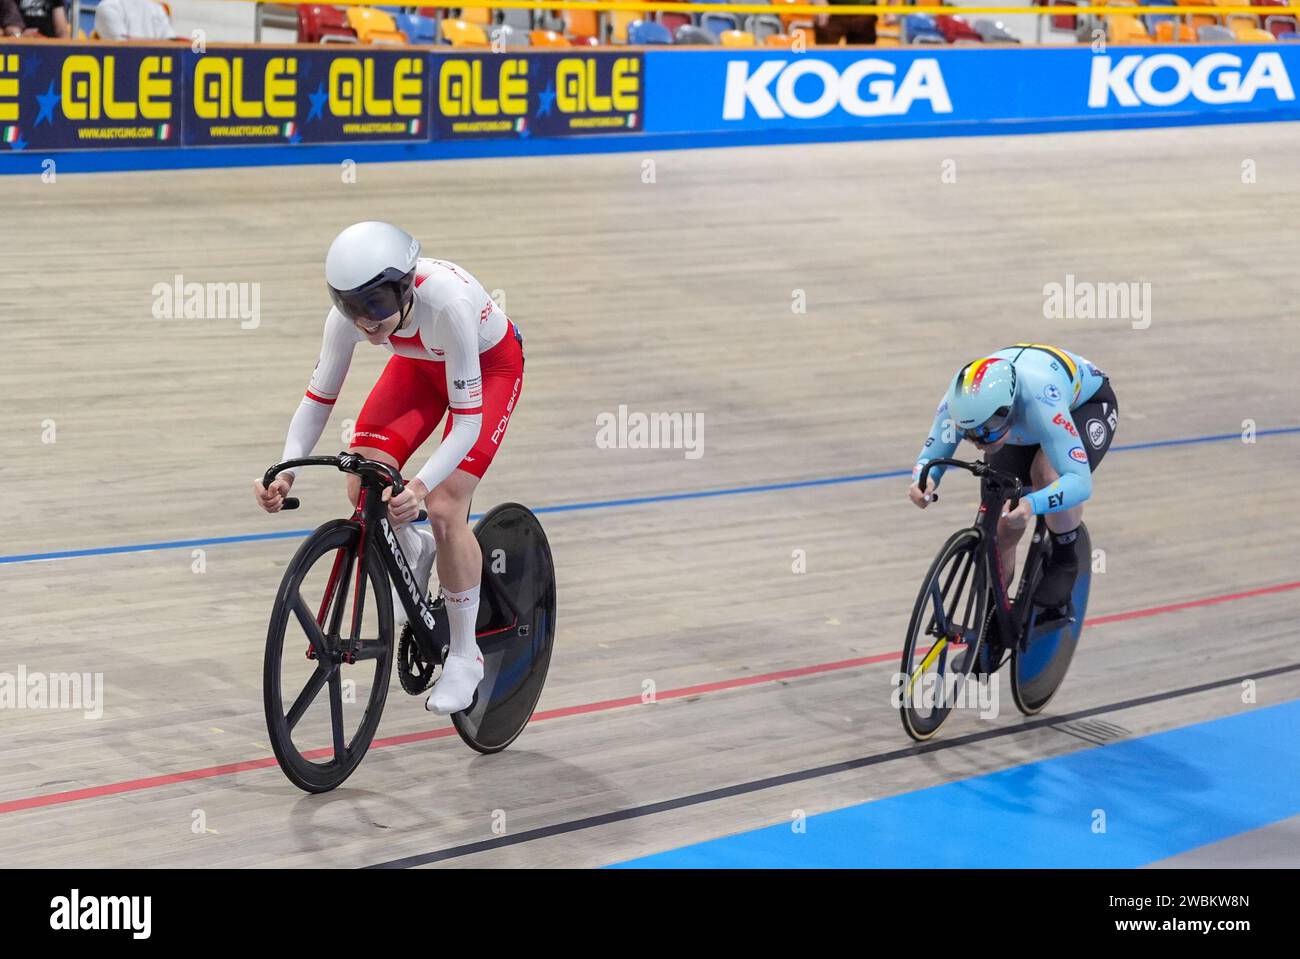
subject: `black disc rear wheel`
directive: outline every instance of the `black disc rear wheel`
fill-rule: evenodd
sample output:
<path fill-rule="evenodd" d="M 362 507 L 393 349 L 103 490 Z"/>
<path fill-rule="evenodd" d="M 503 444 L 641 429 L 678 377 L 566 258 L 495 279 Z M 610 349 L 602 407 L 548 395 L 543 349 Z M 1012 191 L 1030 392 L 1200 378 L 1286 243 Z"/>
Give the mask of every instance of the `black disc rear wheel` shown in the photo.
<path fill-rule="evenodd" d="M 507 502 L 492 509 L 476 524 L 475 533 L 483 553 L 483 580 L 476 632 L 486 671 L 471 707 L 452 716 L 457 733 L 472 748 L 482 753 L 495 753 L 507 747 L 520 734 L 532 716 L 544 684 L 549 665 L 555 633 L 556 597 L 554 566 L 545 533 L 533 513 L 522 505 Z"/>

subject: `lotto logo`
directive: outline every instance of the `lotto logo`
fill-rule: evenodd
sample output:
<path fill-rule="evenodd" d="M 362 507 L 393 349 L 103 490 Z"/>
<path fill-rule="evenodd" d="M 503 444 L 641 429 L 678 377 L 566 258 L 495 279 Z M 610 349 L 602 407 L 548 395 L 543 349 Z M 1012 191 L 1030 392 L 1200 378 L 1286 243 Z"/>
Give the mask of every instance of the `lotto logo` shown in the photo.
<path fill-rule="evenodd" d="M 1076 428 L 1071 421 L 1065 418 L 1063 414 L 1057 413 L 1051 422 L 1062 427 L 1072 436 L 1078 436 Z"/>

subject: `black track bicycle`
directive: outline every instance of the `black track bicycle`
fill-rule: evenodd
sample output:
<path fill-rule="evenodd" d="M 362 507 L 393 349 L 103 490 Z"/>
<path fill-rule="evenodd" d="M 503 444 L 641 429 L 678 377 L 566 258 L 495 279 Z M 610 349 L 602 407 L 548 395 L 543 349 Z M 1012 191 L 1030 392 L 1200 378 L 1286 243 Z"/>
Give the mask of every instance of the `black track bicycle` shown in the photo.
<path fill-rule="evenodd" d="M 346 451 L 336 456 L 307 457 L 276 464 L 265 473 L 264 488 L 283 470 L 308 465 L 330 466 L 361 478 L 358 504 L 351 518 L 327 521 L 305 539 L 288 565 L 275 600 L 268 629 L 264 666 L 264 704 L 268 731 L 277 761 L 289 780 L 307 792 L 326 792 L 343 783 L 364 758 L 378 726 L 394 669 L 403 690 L 415 696 L 432 687 L 449 648 L 449 626 L 441 598 L 420 590 L 388 519 L 383 489 L 399 494 L 404 485 L 398 472 L 389 466 Z M 486 670 L 469 708 L 451 717 L 462 741 L 481 753 L 496 753 L 512 743 L 530 720 L 546 679 L 554 641 L 556 604 L 554 568 L 548 542 L 535 514 L 520 504 L 498 504 L 478 521 L 474 530 L 483 554 L 482 588 L 476 631 Z M 409 619 L 395 650 L 391 583 L 395 586 Z M 300 500 L 287 496 L 282 508 L 297 509 Z"/>
<path fill-rule="evenodd" d="M 940 458 L 928 462 L 918 481 L 924 490 L 932 467 L 943 465 L 967 470 L 981 479 L 981 501 L 974 524 L 955 533 L 943 546 L 927 574 L 913 609 L 903 653 L 898 700 L 903 727 L 915 741 L 932 738 L 961 699 L 972 674 L 988 676 L 1009 662 L 1013 699 L 1022 713 L 1030 716 L 1042 710 L 1052 699 L 1068 671 L 1085 619 L 1091 579 L 1091 544 L 1085 525 L 1073 544 L 1080 571 L 1066 606 L 1046 609 L 1031 600 L 1053 547 L 1043 515 L 1038 516 L 1013 602 L 1004 584 L 996 527 L 1005 502 L 1014 510 L 1025 491 L 1019 478 L 979 463 Z"/>

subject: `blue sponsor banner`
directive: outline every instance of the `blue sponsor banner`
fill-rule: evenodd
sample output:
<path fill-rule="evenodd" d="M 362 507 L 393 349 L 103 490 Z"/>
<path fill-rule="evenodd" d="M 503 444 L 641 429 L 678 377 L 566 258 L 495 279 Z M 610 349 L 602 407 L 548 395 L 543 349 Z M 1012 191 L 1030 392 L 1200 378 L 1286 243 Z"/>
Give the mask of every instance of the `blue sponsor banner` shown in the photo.
<path fill-rule="evenodd" d="M 351 47 L 341 51 L 306 47 L 278 49 L 212 49 L 200 55 L 186 51 L 185 78 L 188 92 L 183 141 L 188 145 L 280 144 L 394 141 L 423 141 L 429 138 L 430 70 L 428 54 L 413 50 L 384 51 Z"/>
<path fill-rule="evenodd" d="M 512 50 L 503 55 L 490 53 L 435 56 L 437 78 L 433 118 L 435 139 L 544 137 L 600 133 L 637 132 L 643 128 L 644 79 L 643 56 L 640 52 L 572 52 L 528 54 Z"/>
<path fill-rule="evenodd" d="M 1110 47 L 1105 54 L 1094 54 L 1089 47 L 1022 49 L 939 48 L 897 49 L 811 49 L 801 55 L 787 51 L 658 51 L 647 54 L 648 87 L 646 132 L 655 133 L 978 123 L 992 121 L 1037 121 L 1233 111 L 1286 111 L 1298 114 L 1293 77 L 1300 80 L 1300 44 Z"/>
<path fill-rule="evenodd" d="M 144 47 L 20 43 L 0 45 L 0 140 L 10 150 L 34 149 L 47 150 L 164 147 L 181 143 L 182 87 L 182 46 Z"/>

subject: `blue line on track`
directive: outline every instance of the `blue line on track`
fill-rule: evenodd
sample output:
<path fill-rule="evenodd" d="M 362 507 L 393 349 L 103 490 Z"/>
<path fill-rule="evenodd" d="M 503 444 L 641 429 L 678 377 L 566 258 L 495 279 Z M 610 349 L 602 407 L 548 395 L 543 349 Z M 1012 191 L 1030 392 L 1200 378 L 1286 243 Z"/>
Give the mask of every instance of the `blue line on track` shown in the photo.
<path fill-rule="evenodd" d="M 710 490 L 704 490 L 611 500 L 602 500 L 533 508 L 536 514 L 558 513 L 638 506 L 656 503 L 711 498 L 845 484 L 908 477 L 911 470 L 895 470 L 816 479 Z M 0 556 L 0 565 L 25 563 L 104 555 L 174 549 L 198 548 L 219 545 L 305 537 L 311 533 L 310 528 L 285 531 L 146 543 Z M 1164 447 L 1241 440 L 1241 433 L 1236 432 L 1113 446 L 1109 452 L 1136 451 Z M 1258 430 L 1255 435 L 1259 437 L 1300 433 L 1300 426 Z M 470 519 L 478 519 L 483 514 L 474 514 Z"/>
<path fill-rule="evenodd" d="M 1300 699 L 1093 748 L 808 817 L 800 833 L 788 822 L 631 860 L 618 866 L 638 868 L 853 868 L 857 867 L 1036 868 L 1132 868 L 1142 866 L 1300 814 L 1300 790 L 1279 786 L 1300 781 L 1300 755 L 1294 748 L 1292 732 L 1300 718 Z M 943 832 L 958 823 L 961 832 Z"/>

